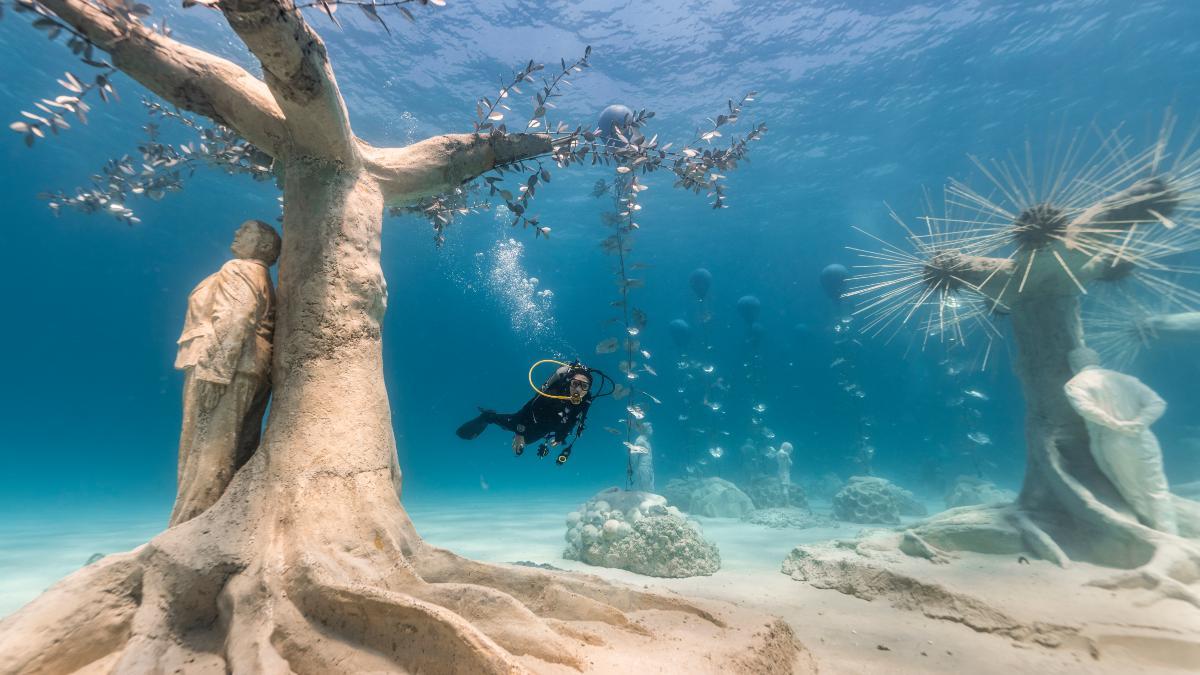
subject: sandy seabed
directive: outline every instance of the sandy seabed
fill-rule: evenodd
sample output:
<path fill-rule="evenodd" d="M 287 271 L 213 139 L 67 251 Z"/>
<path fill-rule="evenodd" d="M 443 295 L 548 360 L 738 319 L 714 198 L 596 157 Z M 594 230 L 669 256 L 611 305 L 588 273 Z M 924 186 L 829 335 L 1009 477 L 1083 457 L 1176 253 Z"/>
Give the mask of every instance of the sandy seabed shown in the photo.
<path fill-rule="evenodd" d="M 725 601 L 785 618 L 824 673 L 1155 673 L 1200 672 L 1200 611 L 1172 599 L 1141 607 L 1137 592 L 1116 593 L 1082 585 L 1110 572 L 1083 564 L 1064 571 L 1037 559 L 1022 565 L 1014 557 L 963 554 L 951 564 L 935 566 L 923 560 L 905 560 L 898 565 L 905 573 L 987 602 L 1005 618 L 999 621 L 964 621 L 955 612 L 927 611 L 881 596 L 870 600 L 818 588 L 780 573 L 781 562 L 796 545 L 853 537 L 862 527 L 857 525 L 804 529 L 773 529 L 721 518 L 698 518 L 707 536 L 719 545 L 723 568 L 713 576 L 684 579 L 657 579 L 562 559 L 565 515 L 590 497 L 588 492 L 533 496 L 482 492 L 470 496 L 426 494 L 405 501 L 408 511 L 425 540 L 474 559 L 496 562 L 528 561 L 591 574 L 653 590 Z M 13 612 L 56 581 L 83 565 L 94 554 L 130 550 L 162 530 L 167 515 L 152 509 L 123 512 L 100 512 L 67 518 L 58 513 L 27 514 L 0 524 L 0 616 Z M 1067 627 L 1078 639 L 1047 647 L 1033 637 L 1045 626 Z"/>

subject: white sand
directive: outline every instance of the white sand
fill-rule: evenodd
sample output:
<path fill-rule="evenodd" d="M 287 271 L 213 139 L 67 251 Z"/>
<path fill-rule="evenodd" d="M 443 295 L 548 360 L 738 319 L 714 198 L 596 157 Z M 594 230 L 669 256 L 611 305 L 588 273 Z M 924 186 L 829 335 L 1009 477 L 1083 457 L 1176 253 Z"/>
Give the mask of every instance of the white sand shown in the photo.
<path fill-rule="evenodd" d="M 55 582 L 83 566 L 93 554 L 127 551 L 144 543 L 165 528 L 168 513 L 148 510 L 127 512 L 97 511 L 67 515 L 57 512 L 41 512 L 27 508 L 22 515 L 0 519 L 0 617 L 5 616 L 30 601 Z"/>
<path fill-rule="evenodd" d="M 432 543 L 475 559 L 499 562 L 530 561 L 691 596 L 718 599 L 785 618 L 825 673 L 1069 673 L 1200 672 L 1200 611 L 1173 600 L 1146 608 L 1135 608 L 1136 592 L 1115 593 L 1082 587 L 1083 582 L 1107 573 L 1085 565 L 1064 572 L 1038 560 L 1027 566 L 1005 557 L 965 556 L 949 566 L 934 566 L 919 560 L 905 561 L 905 571 L 990 601 L 1007 614 L 1031 623 L 1039 621 L 1075 626 L 1090 639 L 1091 648 L 1078 645 L 1050 648 L 974 630 L 958 622 L 928 618 L 919 612 L 896 609 L 886 599 L 864 600 L 811 586 L 779 573 L 780 563 L 795 545 L 854 536 L 859 526 L 780 531 L 727 519 L 700 518 L 706 534 L 720 546 L 723 564 L 721 571 L 710 577 L 674 580 L 656 579 L 561 559 L 565 515 L 588 498 L 590 493 L 535 496 L 483 492 L 467 497 L 423 496 L 406 504 L 420 534 Z M 0 523 L 0 616 L 15 610 L 61 577 L 82 565 L 92 553 L 129 550 L 161 530 L 166 513 L 90 514 L 90 521 L 52 517 Z"/>

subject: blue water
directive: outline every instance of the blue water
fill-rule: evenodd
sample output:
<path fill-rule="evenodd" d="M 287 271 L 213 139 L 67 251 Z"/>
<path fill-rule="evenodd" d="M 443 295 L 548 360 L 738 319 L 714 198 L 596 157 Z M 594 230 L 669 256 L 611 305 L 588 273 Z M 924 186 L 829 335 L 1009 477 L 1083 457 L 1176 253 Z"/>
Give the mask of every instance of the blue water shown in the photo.
<path fill-rule="evenodd" d="M 393 17 L 390 38 L 347 9 L 340 30 L 312 16 L 328 47 L 358 135 L 376 145 L 402 145 L 437 133 L 469 130 L 476 97 L 494 95 L 500 79 L 529 59 L 554 63 L 594 46 L 593 68 L 575 79 L 557 114 L 587 124 L 610 102 L 658 111 L 648 131 L 681 144 L 731 97 L 758 90 L 741 123 L 764 120 L 771 130 L 728 181 L 729 209 L 714 212 L 703 197 L 674 191 L 664 176 L 650 179 L 632 259 L 651 264 L 633 301 L 650 316 L 642 341 L 659 376 L 640 381 L 664 403 L 650 408 L 661 483 L 703 458 L 706 448 L 686 447 L 668 322 L 694 311 L 688 276 L 698 266 L 711 270 L 715 367 L 735 380 L 746 354 L 745 329 L 734 305 L 746 293 L 761 299 L 766 376 L 760 393 L 736 387 L 726 399 L 730 452 L 706 471 L 737 477 L 736 447 L 754 403 L 766 404 L 765 424 L 796 446 L 795 476 L 852 475 L 860 414 L 875 419 L 875 471 L 921 493 L 940 495 L 927 473 L 976 473 L 1016 489 L 1023 471 L 1022 404 L 1005 341 L 996 343 L 986 372 L 947 377 L 944 353 L 903 333 L 889 343 L 864 337 L 855 357 L 860 404 L 841 391 L 829 365 L 838 355 L 830 328 L 839 310 L 822 292 L 816 277 L 825 264 L 857 262 L 845 247 L 870 243 L 850 225 L 899 240 L 885 203 L 909 217 L 918 216 L 923 187 L 937 192 L 948 177 L 971 175 L 967 154 L 998 157 L 1057 130 L 1094 124 L 1149 138 L 1170 106 L 1191 126 L 1200 102 L 1200 3 L 1067 0 L 1056 2 L 690 2 L 454 0 L 444 9 L 421 11 L 415 26 Z M 182 377 L 171 366 L 189 289 L 226 260 L 232 231 L 247 217 L 273 221 L 279 210 L 273 185 L 200 170 L 181 193 L 131 203 L 144 222 L 135 226 L 69 212 L 55 219 L 35 194 L 84 184 L 106 159 L 134 151 L 146 120 L 137 83 L 118 77 L 119 102 L 95 105 L 90 122 L 26 149 L 17 133 L 2 135 L 4 225 L 0 230 L 5 316 L 0 334 L 4 379 L 0 392 L 0 513 L 66 513 L 79 509 L 157 510 L 165 521 L 173 497 Z M 452 433 L 480 405 L 514 410 L 530 396 L 525 373 L 533 361 L 559 354 L 617 373 L 616 355 L 596 356 L 594 346 L 609 335 L 615 287 L 599 216 L 610 204 L 588 194 L 604 170 L 577 168 L 556 172 L 534 207 L 554 233 L 545 241 L 482 212 L 455 222 L 440 250 L 424 220 L 388 219 L 382 258 L 391 296 L 384 329 L 386 370 L 407 500 L 495 492 L 577 491 L 580 497 L 625 480 L 626 450 L 602 429 L 624 416 L 624 406 L 603 398 L 592 410 L 590 427 L 566 467 L 509 452 L 507 435 L 494 430 L 470 444 Z M 39 97 L 60 93 L 53 78 L 84 68 L 9 11 L 0 23 L 0 108 L 8 121 Z M 1158 429 L 1173 482 L 1200 479 L 1194 387 L 1198 361 L 1161 356 L 1141 361 L 1138 373 L 1172 404 Z M 155 6 L 177 38 L 257 68 L 215 12 Z M 950 402 L 969 386 L 988 394 L 977 427 L 993 439 L 979 465 L 964 454 L 966 425 Z M 529 276 L 554 293 L 550 301 L 529 294 Z M 168 139 L 185 140 L 186 133 L 164 122 Z"/>

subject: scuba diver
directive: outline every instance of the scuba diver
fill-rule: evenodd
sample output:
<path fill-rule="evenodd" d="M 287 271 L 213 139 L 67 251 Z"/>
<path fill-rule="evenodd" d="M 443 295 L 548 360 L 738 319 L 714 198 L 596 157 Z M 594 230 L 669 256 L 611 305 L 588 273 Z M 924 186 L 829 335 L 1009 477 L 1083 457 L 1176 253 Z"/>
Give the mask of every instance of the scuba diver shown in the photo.
<path fill-rule="evenodd" d="M 512 448 L 516 455 L 522 455 L 527 444 L 546 438 L 538 449 L 537 455 L 544 458 L 550 452 L 547 444 L 556 447 L 564 444 L 573 432 L 576 437 L 561 450 L 555 461 L 561 466 L 570 456 L 574 443 L 583 433 L 589 408 L 594 399 L 613 392 L 591 394 L 595 374 L 611 382 L 611 378 L 598 370 L 587 367 L 577 361 L 568 364 L 556 361 L 545 360 L 537 362 L 530 370 L 529 383 L 537 393 L 517 413 L 505 414 L 482 408 L 478 416 L 460 426 L 455 433 L 463 440 L 476 439 L 488 426 L 493 424 L 514 433 Z M 560 366 L 539 389 L 533 382 L 533 369 L 543 363 L 554 363 Z"/>

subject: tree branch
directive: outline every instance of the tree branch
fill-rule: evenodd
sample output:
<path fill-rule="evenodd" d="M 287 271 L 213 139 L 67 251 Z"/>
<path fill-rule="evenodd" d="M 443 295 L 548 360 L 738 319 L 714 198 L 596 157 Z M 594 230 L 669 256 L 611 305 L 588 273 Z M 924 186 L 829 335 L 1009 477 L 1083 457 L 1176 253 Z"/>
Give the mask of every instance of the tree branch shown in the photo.
<path fill-rule="evenodd" d="M 1134 237 L 1139 224 L 1167 221 L 1167 217 L 1178 207 L 1180 197 L 1168 182 L 1160 178 L 1142 179 L 1082 211 L 1045 245 L 1020 247 L 1006 259 L 970 255 L 953 250 L 939 251 L 926 261 L 923 273 L 927 284 L 944 284 L 945 288 L 954 289 L 965 286 L 989 299 L 993 306 L 1007 308 L 1019 301 L 1023 294 L 1031 292 L 1035 295 L 1070 293 L 1086 293 L 1085 286 L 1094 280 L 1118 280 L 1162 251 L 1154 244 Z M 1142 227 L 1143 238 L 1148 230 Z"/>
<path fill-rule="evenodd" d="M 295 152 L 345 161 L 351 160 L 357 151 L 344 102 L 337 86 L 324 43 L 307 24 L 292 0 L 222 0 L 219 5 L 230 25 L 263 66 L 265 82 L 286 116 Z"/>
<path fill-rule="evenodd" d="M 115 66 L 150 90 L 176 106 L 204 116 L 235 130 L 253 144 L 274 157 L 287 150 L 287 142 L 283 114 L 263 82 L 233 63 L 151 31 L 140 25 L 123 22 L 84 0 L 41 0 L 44 6 L 110 55 Z"/>
<path fill-rule="evenodd" d="M 424 197 L 444 192 L 472 179 L 498 166 L 551 153 L 554 147 L 554 140 L 549 134 L 449 134 L 434 137 L 402 148 L 389 148 L 381 149 L 364 146 L 361 151 L 371 172 L 379 182 L 386 203 L 390 205 L 408 203 Z"/>

